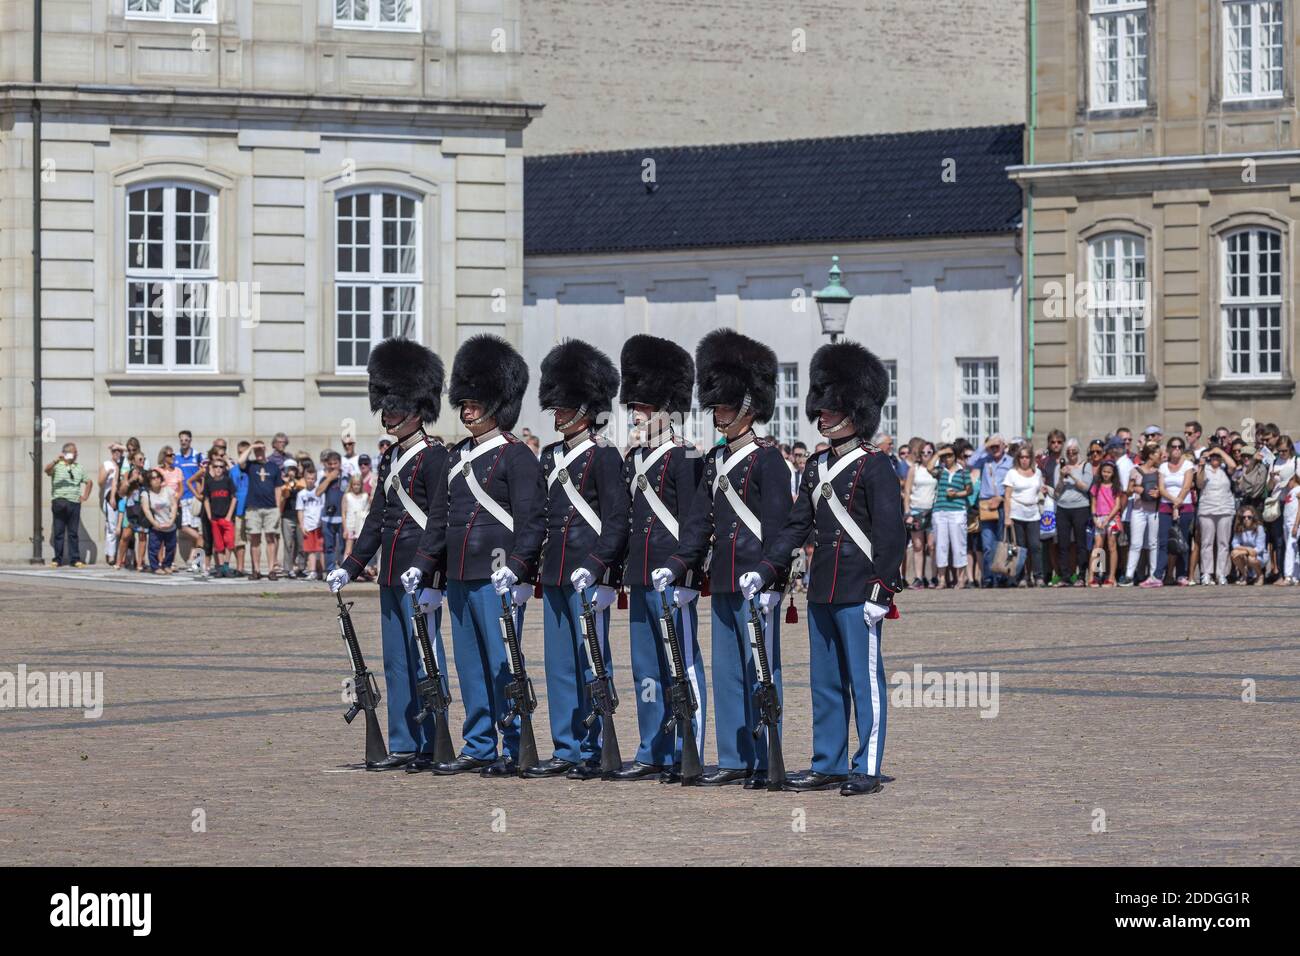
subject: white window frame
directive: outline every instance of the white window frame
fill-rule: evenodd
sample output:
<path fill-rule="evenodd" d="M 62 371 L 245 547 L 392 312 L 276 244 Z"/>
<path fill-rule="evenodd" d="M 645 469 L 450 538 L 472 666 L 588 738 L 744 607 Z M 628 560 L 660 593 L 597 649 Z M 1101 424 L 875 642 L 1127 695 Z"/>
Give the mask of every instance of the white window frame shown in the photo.
<path fill-rule="evenodd" d="M 766 425 L 766 434 L 781 444 L 791 445 L 799 439 L 801 424 L 801 413 L 799 379 L 799 367 L 797 362 L 778 363 L 775 407 L 772 420 Z"/>
<path fill-rule="evenodd" d="M 1149 276 L 1146 236 L 1130 232 L 1109 232 L 1090 238 L 1086 247 L 1088 286 L 1084 319 L 1086 323 L 1088 381 L 1111 383 L 1145 381 L 1148 367 L 1148 331 L 1150 323 Z M 1127 278 L 1122 275 L 1123 242 L 1134 242 L 1132 261 L 1141 263 L 1141 277 Z M 1111 281 L 1097 277 L 1098 252 L 1108 248 L 1116 264 L 1116 278 Z M 1113 372 L 1102 370 L 1098 364 L 1111 356 L 1109 351 L 1098 353 L 1098 337 L 1102 333 L 1114 339 Z M 1098 321 L 1103 313 L 1113 313 L 1113 327 L 1099 332 Z"/>
<path fill-rule="evenodd" d="M 1220 238 L 1220 308 L 1222 379 L 1267 381 L 1281 379 L 1285 373 L 1286 329 L 1284 294 L 1286 283 L 1282 235 L 1279 230 L 1263 226 L 1246 226 L 1223 234 Z M 1251 372 L 1232 371 L 1229 312 L 1242 309 L 1247 310 L 1248 319 L 1246 356 L 1249 361 Z M 1259 348 L 1259 336 L 1261 331 L 1260 314 L 1265 309 L 1276 310 L 1278 342 L 1276 371 L 1260 372 L 1260 361 L 1264 351 Z M 1270 235 L 1277 243 L 1276 252 L 1278 263 L 1278 295 L 1264 294 L 1260 289 L 1260 237 Z M 1230 241 L 1241 236 L 1248 236 L 1247 271 L 1243 277 L 1248 288 L 1245 294 L 1230 295 L 1231 264 Z"/>
<path fill-rule="evenodd" d="M 1151 50 L 1150 41 L 1150 21 L 1147 0 L 1091 0 L 1089 15 L 1089 109 L 1094 110 L 1129 109 L 1143 108 L 1148 106 Z M 1114 81 L 1116 96 L 1109 99 L 1103 91 L 1109 80 L 1104 84 L 1098 74 L 1102 61 L 1099 55 L 1103 44 L 1113 40 L 1117 47 L 1115 62 L 1117 66 Z M 1143 48 L 1141 55 L 1134 50 L 1125 51 L 1140 42 Z M 1108 28 L 1112 23 L 1115 31 L 1113 39 Z"/>
<path fill-rule="evenodd" d="M 982 442 L 1001 431 L 1000 374 L 1000 365 L 997 357 L 963 357 L 957 359 L 958 410 L 962 427 L 961 431 L 975 447 L 982 447 Z M 974 370 L 975 392 L 967 392 L 967 382 L 971 380 L 966 373 Z M 967 411 L 973 405 L 973 414 Z"/>
<path fill-rule="evenodd" d="M 208 373 L 217 371 L 221 304 L 218 300 L 219 198 L 215 190 L 193 182 L 166 180 L 154 180 L 133 185 L 126 192 L 124 235 L 126 253 L 125 300 L 126 370 L 133 373 Z M 134 265 L 130 260 L 131 245 L 130 232 L 131 220 L 130 201 L 133 194 L 154 189 L 164 189 L 163 224 L 163 263 L 160 269 Z M 176 197 L 178 189 L 208 196 L 208 235 L 209 263 L 206 269 L 176 268 Z M 178 286 L 187 285 L 206 285 L 208 320 L 208 362 L 201 364 L 178 364 L 176 360 Z M 132 363 L 131 358 L 131 289 L 138 283 L 146 283 L 146 304 L 161 291 L 163 318 L 163 361 L 159 364 Z"/>
<path fill-rule="evenodd" d="M 897 440 L 898 426 L 898 399 L 897 395 L 898 381 L 897 360 L 881 360 L 888 378 L 887 398 L 882 407 L 880 422 L 877 431 Z"/>
<path fill-rule="evenodd" d="M 379 20 L 382 0 L 331 0 L 333 7 L 333 24 L 336 29 L 411 32 L 417 32 L 421 29 L 422 7 L 423 0 L 406 0 L 410 3 L 411 15 L 407 22 L 384 22 Z M 366 18 L 362 20 L 340 16 L 340 7 L 345 5 L 353 10 L 363 3 L 366 8 Z"/>
<path fill-rule="evenodd" d="M 1221 71 L 1224 102 L 1244 102 L 1274 100 L 1284 96 L 1286 79 L 1286 4 L 1280 0 L 1223 0 L 1221 13 L 1222 59 Z M 1235 72 L 1230 69 L 1231 56 L 1239 51 L 1233 48 L 1236 32 L 1229 22 L 1233 9 L 1248 11 L 1250 36 L 1250 46 L 1247 52 L 1250 58 L 1249 73 L 1251 88 L 1249 92 L 1233 92 Z M 1265 46 L 1260 39 L 1263 31 L 1262 14 L 1266 9 L 1278 13 L 1277 28 L 1281 34 L 1281 41 L 1275 49 L 1272 45 Z M 1275 67 L 1266 69 L 1263 64 L 1265 51 L 1275 50 L 1279 60 Z M 1262 89 L 1261 85 L 1267 78 L 1270 82 L 1275 72 L 1277 76 L 1276 88 Z"/>
<path fill-rule="evenodd" d="M 157 0 L 159 8 L 156 12 L 143 9 L 131 10 L 132 3 L 148 4 L 148 0 L 125 0 L 124 7 L 125 18 L 152 21 L 208 23 L 215 23 L 217 19 L 217 7 L 220 0 L 205 0 L 205 12 L 200 14 L 177 12 L 177 5 L 184 2 L 191 6 L 194 0 Z"/>
<path fill-rule="evenodd" d="M 354 289 L 365 288 L 369 290 L 369 341 L 371 350 L 384 338 L 383 287 L 408 287 L 413 290 L 412 323 L 408 339 L 418 342 L 422 339 L 423 315 L 424 232 L 423 227 L 424 204 L 422 196 L 405 189 L 384 185 L 373 185 L 339 192 L 334 198 L 333 215 L 334 244 L 332 264 L 335 288 L 333 292 L 334 318 L 331 338 L 333 359 L 337 374 L 366 374 L 365 363 L 349 365 L 339 362 L 340 290 L 345 287 Z M 383 225 L 382 202 L 386 194 L 413 201 L 414 272 L 383 272 Z M 362 272 L 355 271 L 345 272 L 339 269 L 340 233 L 340 207 L 343 200 L 369 197 L 369 240 L 368 249 L 370 270 Z M 347 341 L 358 341 L 353 328 L 353 335 Z"/>

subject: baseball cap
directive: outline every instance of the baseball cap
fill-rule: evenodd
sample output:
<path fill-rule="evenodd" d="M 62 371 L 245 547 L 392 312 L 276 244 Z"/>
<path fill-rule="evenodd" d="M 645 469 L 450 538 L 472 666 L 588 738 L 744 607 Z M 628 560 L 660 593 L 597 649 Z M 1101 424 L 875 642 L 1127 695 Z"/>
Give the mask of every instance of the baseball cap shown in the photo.
<path fill-rule="evenodd" d="M 358 465 L 367 464 L 365 465 L 371 464 L 371 457 L 367 454 L 363 454 L 358 457 Z"/>
<path fill-rule="evenodd" d="M 1156 425 L 1152 425 L 1147 427 L 1143 433 L 1144 436 L 1149 436 L 1159 434 L 1163 435 L 1163 429 Z"/>
<path fill-rule="evenodd" d="M 1259 452 L 1256 446 L 1252 444 L 1246 444 L 1241 449 L 1241 453 L 1246 456 L 1252 457 Z"/>

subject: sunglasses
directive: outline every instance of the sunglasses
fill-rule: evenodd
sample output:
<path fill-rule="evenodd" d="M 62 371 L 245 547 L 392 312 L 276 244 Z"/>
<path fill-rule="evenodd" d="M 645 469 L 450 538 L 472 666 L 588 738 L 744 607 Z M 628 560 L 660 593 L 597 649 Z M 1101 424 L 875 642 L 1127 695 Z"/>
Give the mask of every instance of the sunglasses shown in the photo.
<path fill-rule="evenodd" d="M 1172 450 L 1184 450 L 1184 445 L 1180 443 L 1173 443 L 1168 447 Z"/>
<path fill-rule="evenodd" d="M 1089 456 L 1099 456 L 1103 454 L 1102 449 L 1098 448 L 1092 448 L 1088 451 Z"/>

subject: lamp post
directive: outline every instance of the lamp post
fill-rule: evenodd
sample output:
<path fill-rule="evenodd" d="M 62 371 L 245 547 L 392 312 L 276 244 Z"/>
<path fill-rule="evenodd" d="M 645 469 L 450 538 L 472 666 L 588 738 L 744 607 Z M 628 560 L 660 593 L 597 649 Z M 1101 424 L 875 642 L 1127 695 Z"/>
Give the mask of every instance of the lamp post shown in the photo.
<path fill-rule="evenodd" d="M 838 256 L 832 256 L 832 265 L 829 271 L 829 284 L 814 296 L 817 306 L 823 333 L 829 335 L 833 344 L 845 330 L 848 315 L 853 296 L 841 283 L 841 271 L 838 264 Z"/>

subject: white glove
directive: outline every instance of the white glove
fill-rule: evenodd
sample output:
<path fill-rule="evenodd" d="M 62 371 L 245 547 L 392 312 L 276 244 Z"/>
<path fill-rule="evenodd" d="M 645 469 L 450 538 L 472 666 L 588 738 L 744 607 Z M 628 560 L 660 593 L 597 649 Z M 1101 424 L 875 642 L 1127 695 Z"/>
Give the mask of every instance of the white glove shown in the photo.
<path fill-rule="evenodd" d="M 601 612 L 612 605 L 616 596 L 615 588 L 604 585 L 596 586 L 593 604 L 594 610 Z"/>
<path fill-rule="evenodd" d="M 522 608 L 530 598 L 534 597 L 534 588 L 530 585 L 517 585 L 507 588 L 507 590 L 512 590 L 512 598 L 515 604 Z"/>
<path fill-rule="evenodd" d="M 498 595 L 503 595 L 514 585 L 518 582 L 518 578 L 516 574 L 507 567 L 501 567 L 492 573 L 490 578 L 495 590 Z"/>
<path fill-rule="evenodd" d="M 330 592 L 335 593 L 339 592 L 351 579 L 349 572 L 343 568 L 338 568 L 329 572 L 326 579 Z"/>
<path fill-rule="evenodd" d="M 762 586 L 762 582 L 760 574 L 754 571 L 749 571 L 741 575 L 738 582 L 744 599 L 748 600 L 754 598 L 759 592 Z"/>
<path fill-rule="evenodd" d="M 591 572 L 584 568 L 579 568 L 572 573 L 570 579 L 571 583 L 575 591 L 583 592 L 595 582 Z"/>
<path fill-rule="evenodd" d="M 422 613 L 429 614 L 433 613 L 440 605 L 443 598 L 443 593 L 440 589 L 424 588 L 420 592 L 416 603 Z"/>
<path fill-rule="evenodd" d="M 400 575 L 400 579 L 405 590 L 409 594 L 414 595 L 419 588 L 423 576 L 421 571 L 417 568 L 411 567 Z"/>
<path fill-rule="evenodd" d="M 763 614 L 769 614 L 780 607 L 783 595 L 779 592 L 769 591 L 758 594 L 757 599 L 760 610 Z"/>
<path fill-rule="evenodd" d="M 653 585 L 657 591 L 664 591 L 672 582 L 675 576 L 673 572 L 667 568 L 657 568 L 652 571 L 651 577 Z"/>
<path fill-rule="evenodd" d="M 864 602 L 864 619 L 869 626 L 874 625 L 886 617 L 889 612 L 889 608 L 869 601 Z"/>

